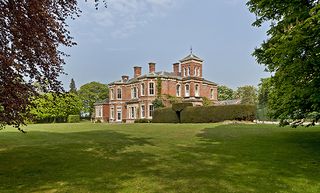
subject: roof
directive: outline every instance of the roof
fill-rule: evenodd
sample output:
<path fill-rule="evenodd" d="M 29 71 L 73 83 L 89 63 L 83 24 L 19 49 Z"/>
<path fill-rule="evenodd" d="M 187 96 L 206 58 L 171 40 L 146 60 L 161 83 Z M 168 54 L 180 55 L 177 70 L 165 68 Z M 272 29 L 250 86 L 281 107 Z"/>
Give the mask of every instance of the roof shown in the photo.
<path fill-rule="evenodd" d="M 109 103 L 109 99 L 107 98 L 108 99 L 98 101 L 94 103 L 94 106 L 108 104 Z"/>
<path fill-rule="evenodd" d="M 179 61 L 182 62 L 183 62 L 191 60 L 195 60 L 201 62 L 203 62 L 203 60 L 197 56 L 192 53 L 190 54 L 181 60 Z"/>
<path fill-rule="evenodd" d="M 203 78 L 203 83 L 207 84 L 216 85 L 217 87 L 217 83 L 204 79 Z"/>

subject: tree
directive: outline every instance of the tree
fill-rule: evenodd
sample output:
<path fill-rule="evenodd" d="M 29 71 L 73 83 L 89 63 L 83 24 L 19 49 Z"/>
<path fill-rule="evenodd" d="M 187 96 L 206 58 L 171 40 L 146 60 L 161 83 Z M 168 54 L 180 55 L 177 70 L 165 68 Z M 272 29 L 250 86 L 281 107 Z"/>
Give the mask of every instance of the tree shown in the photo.
<path fill-rule="evenodd" d="M 64 57 L 68 55 L 58 49 L 62 47 L 69 47 L 76 44 L 68 31 L 66 22 L 69 18 L 73 19 L 81 13 L 77 5 L 77 0 L 12 0 L 2 0 L 0 3 L 0 127 L 7 125 L 14 125 L 19 128 L 19 125 L 24 124 L 26 117 L 30 117 L 30 105 L 38 93 L 33 83 L 37 82 L 43 92 L 62 92 L 62 88 L 61 83 L 58 79 L 59 75 L 63 74 Z M 99 0 L 94 0 L 96 4 L 97 9 Z"/>
<path fill-rule="evenodd" d="M 33 100 L 33 106 L 31 109 L 31 113 L 36 121 L 52 122 L 56 122 L 58 118 L 59 119 L 63 121 L 66 121 L 68 116 L 71 115 L 79 115 L 82 108 L 82 102 L 79 97 L 75 94 L 71 93 L 55 94 L 57 93 L 47 93 L 39 96 L 37 99 Z"/>
<path fill-rule="evenodd" d="M 260 47 L 255 49 L 253 54 L 256 58 L 258 63 L 264 65 L 269 72 L 273 72 L 273 77 L 271 77 L 272 92 L 268 101 L 268 105 L 272 110 L 272 117 L 282 119 L 301 119 L 306 117 L 313 112 L 320 112 L 320 35 L 320 4 L 319 0 L 284 0 L 280 1 L 272 0 L 250 0 L 247 4 L 251 12 L 256 14 L 257 18 L 253 25 L 259 27 L 265 22 L 271 23 L 268 33 L 268 39 L 262 43 Z"/>
<path fill-rule="evenodd" d="M 161 98 L 156 98 L 152 103 L 152 104 L 154 108 L 155 109 L 164 107 L 164 106 L 163 102 Z"/>
<path fill-rule="evenodd" d="M 77 90 L 74 79 L 72 78 L 69 86 L 70 90 L 68 91 L 71 93 L 76 93 L 77 91 Z"/>
<path fill-rule="evenodd" d="M 230 88 L 226 86 L 222 85 L 220 86 L 218 86 L 218 100 L 229 100 L 234 99 L 234 91 Z"/>
<path fill-rule="evenodd" d="M 273 89 L 271 83 L 271 78 L 262 78 L 260 84 L 259 83 L 258 96 L 258 101 L 257 114 L 257 118 L 260 120 L 270 120 L 270 116 L 269 118 L 270 112 L 273 110 L 269 109 L 269 102 L 271 95 Z"/>
<path fill-rule="evenodd" d="M 257 89 L 253 86 L 243 86 L 238 88 L 235 94 L 236 98 L 242 99 L 241 100 L 241 104 L 245 104 L 256 105 L 257 103 Z"/>
<path fill-rule="evenodd" d="M 93 113 L 94 104 L 95 102 L 107 99 L 109 96 L 109 90 L 107 85 L 97 82 L 91 82 L 81 86 L 78 92 L 83 104 L 83 111 L 84 113 L 88 113 L 91 117 L 92 111 Z"/>

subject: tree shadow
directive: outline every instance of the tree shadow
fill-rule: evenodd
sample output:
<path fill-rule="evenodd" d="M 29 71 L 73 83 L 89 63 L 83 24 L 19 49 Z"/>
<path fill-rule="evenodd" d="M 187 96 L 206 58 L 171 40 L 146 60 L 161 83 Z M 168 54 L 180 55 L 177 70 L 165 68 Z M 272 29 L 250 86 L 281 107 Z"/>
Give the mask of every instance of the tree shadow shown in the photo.
<path fill-rule="evenodd" d="M 143 138 L 133 137 L 129 135 L 112 131 L 90 131 L 92 132 L 64 133 L 29 132 L 27 137 L 23 137 L 13 145 L 9 147 L 2 147 L 0 163 L 0 192 L 10 190 L 10 192 L 72 192 L 76 191 L 85 192 L 116 192 L 124 188 L 122 182 L 135 177 L 137 173 L 148 168 L 150 166 L 154 165 L 155 156 L 151 154 L 133 150 L 128 150 L 129 147 L 136 146 L 154 146 L 149 142 L 151 138 Z M 16 133 L 7 133 L 6 138 L 13 139 Z M 68 189 L 71 187 L 77 189 Z"/>

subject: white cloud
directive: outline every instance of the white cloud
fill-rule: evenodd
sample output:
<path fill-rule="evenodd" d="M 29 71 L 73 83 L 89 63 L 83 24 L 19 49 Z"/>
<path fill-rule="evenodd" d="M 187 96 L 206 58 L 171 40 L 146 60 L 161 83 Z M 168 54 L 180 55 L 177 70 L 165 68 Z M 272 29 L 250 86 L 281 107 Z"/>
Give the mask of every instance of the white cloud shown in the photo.
<path fill-rule="evenodd" d="M 150 22 L 155 18 L 160 17 L 164 17 L 178 2 L 183 0 L 109 0 L 107 3 L 107 8 L 100 7 L 98 11 L 92 11 L 94 6 L 92 0 L 91 3 L 82 4 L 83 8 L 83 14 L 87 18 L 83 19 L 80 16 L 81 22 L 90 23 L 88 22 L 95 24 L 96 28 L 103 28 L 104 31 L 110 35 L 115 38 L 123 38 L 129 36 L 136 29 L 143 26 Z"/>

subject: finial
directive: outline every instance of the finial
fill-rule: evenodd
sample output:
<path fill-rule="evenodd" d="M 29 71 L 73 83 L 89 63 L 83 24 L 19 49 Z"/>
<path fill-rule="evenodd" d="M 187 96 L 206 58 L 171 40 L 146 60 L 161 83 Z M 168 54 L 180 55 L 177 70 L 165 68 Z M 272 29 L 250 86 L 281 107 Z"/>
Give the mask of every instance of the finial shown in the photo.
<path fill-rule="evenodd" d="M 190 52 L 191 56 L 193 53 L 193 49 L 191 45 Z"/>

